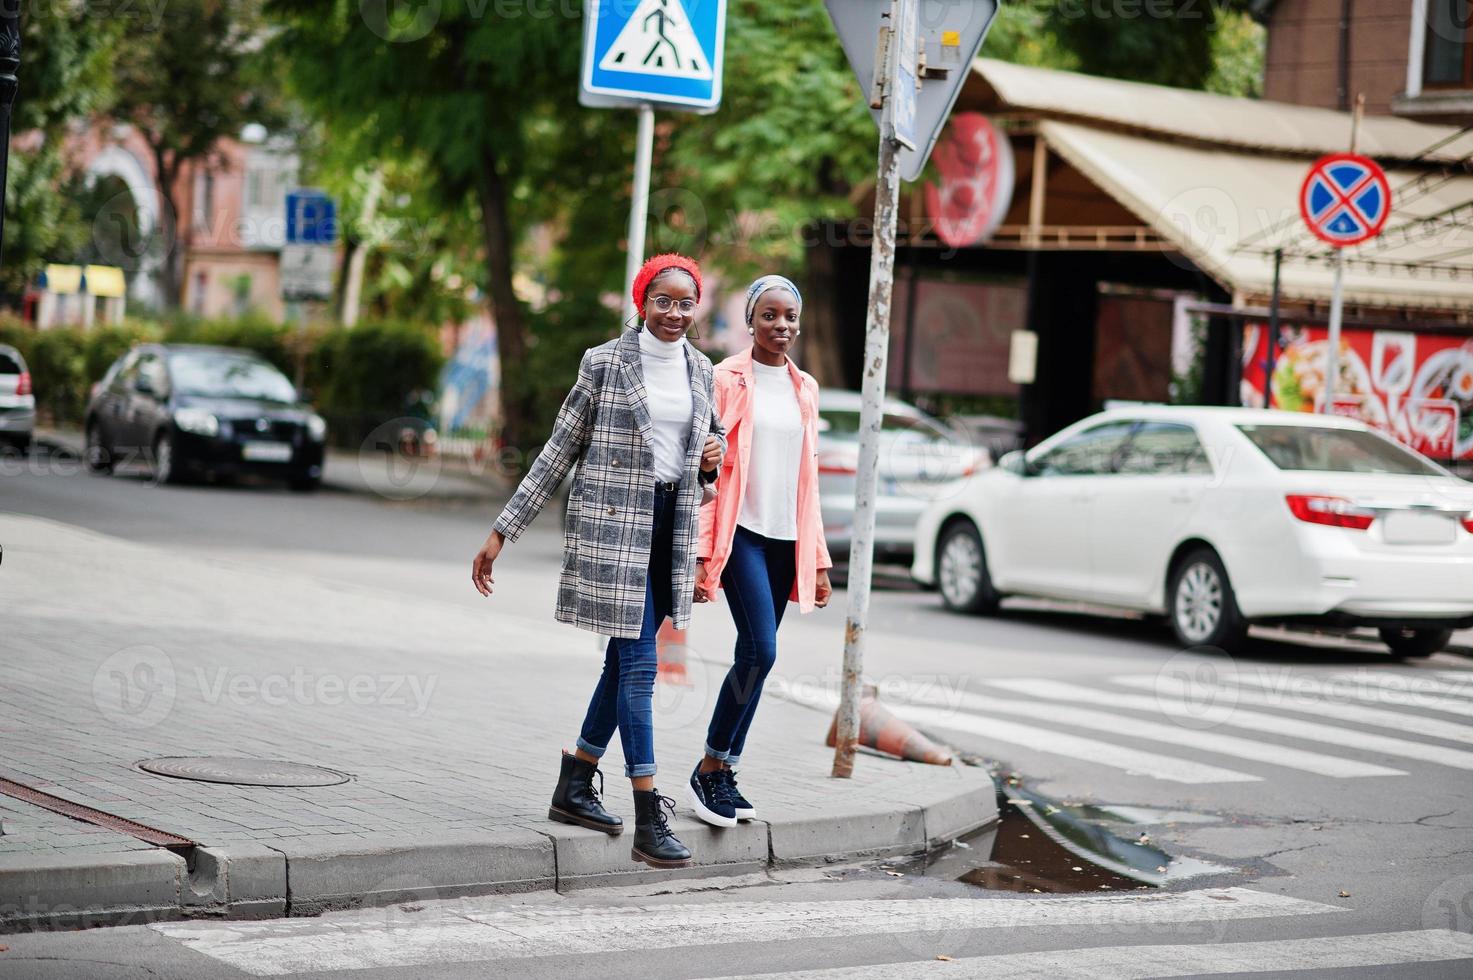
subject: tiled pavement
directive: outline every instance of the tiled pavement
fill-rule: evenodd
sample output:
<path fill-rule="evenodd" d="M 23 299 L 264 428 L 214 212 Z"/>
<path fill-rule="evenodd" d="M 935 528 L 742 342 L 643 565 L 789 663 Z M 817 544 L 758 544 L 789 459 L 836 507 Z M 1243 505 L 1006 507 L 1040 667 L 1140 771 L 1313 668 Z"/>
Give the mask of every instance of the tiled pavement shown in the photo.
<path fill-rule="evenodd" d="M 0 776 L 193 840 L 213 854 L 256 859 L 290 892 L 259 908 L 267 913 L 376 900 L 397 889 L 443 894 L 497 885 L 570 887 L 634 873 L 627 841 L 545 821 L 560 746 L 570 746 L 601 662 L 594 639 L 580 630 L 397 595 L 391 587 L 368 589 L 132 543 L 40 519 L 0 516 L 5 558 L 0 580 L 6 684 L 0 687 Z M 693 822 L 684 806 L 684 778 L 699 752 L 719 671 L 692 671 L 696 686 L 660 685 L 657 706 L 658 785 L 682 805 L 677 830 L 703 861 L 731 869 L 868 852 L 910 850 L 988 821 L 994 812 L 991 784 L 981 770 L 924 766 L 864 756 L 849 782 L 829 779 L 828 717 L 770 697 L 748 744 L 743 787 L 761 808 L 762 822 L 722 833 Z M 141 843 L 0 796 L 0 918 L 23 897 L 7 892 L 5 874 L 52 860 L 138 851 Z M 135 768 L 140 759 L 197 755 L 276 759 L 327 767 L 353 777 L 340 785 L 311 788 L 256 788 L 163 778 Z M 610 808 L 632 819 L 617 740 L 605 762 Z M 236 910 L 234 897 L 204 905 L 212 913 Z M 68 907 L 84 905 L 85 895 L 67 892 Z M 184 894 L 189 868 L 174 873 Z"/>

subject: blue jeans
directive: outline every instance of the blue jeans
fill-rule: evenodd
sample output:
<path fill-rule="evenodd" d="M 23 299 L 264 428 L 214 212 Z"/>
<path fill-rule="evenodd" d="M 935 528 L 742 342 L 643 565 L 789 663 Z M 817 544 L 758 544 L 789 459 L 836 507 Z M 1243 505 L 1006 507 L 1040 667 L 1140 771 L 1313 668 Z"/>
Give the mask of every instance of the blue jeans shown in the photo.
<path fill-rule="evenodd" d="M 653 693 L 657 670 L 657 630 L 672 610 L 673 521 L 677 492 L 656 488 L 653 527 L 642 628 L 638 638 L 611 637 L 607 646 L 602 675 L 593 693 L 576 746 L 595 758 L 602 758 L 617 726 L 625 761 L 625 773 L 629 778 L 656 774 L 653 737 Z"/>
<path fill-rule="evenodd" d="M 734 766 L 739 762 L 747 734 L 761 694 L 763 684 L 774 663 L 777 652 L 776 634 L 791 593 L 796 572 L 795 541 L 764 537 L 739 525 L 735 531 L 730 556 L 720 579 L 738 632 L 733 665 L 720 689 L 706 739 L 705 753 Z"/>

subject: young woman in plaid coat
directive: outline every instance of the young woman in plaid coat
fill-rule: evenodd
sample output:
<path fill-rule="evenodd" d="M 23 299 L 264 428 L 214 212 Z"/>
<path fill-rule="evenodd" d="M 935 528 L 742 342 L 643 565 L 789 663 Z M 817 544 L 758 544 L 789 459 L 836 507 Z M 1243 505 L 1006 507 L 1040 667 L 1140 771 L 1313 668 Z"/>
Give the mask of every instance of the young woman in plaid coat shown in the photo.
<path fill-rule="evenodd" d="M 689 865 L 691 852 L 672 834 L 665 814 L 675 803 L 655 790 L 652 704 L 657 665 L 656 632 L 667 615 L 679 630 L 688 627 L 695 588 L 696 538 L 704 485 L 714 482 L 725 450 L 724 432 L 713 405 L 713 364 L 685 339 L 701 294 L 701 273 L 694 259 L 664 254 L 647 261 L 634 281 L 633 298 L 643 325 L 584 353 L 576 382 L 559 411 L 551 436 L 498 519 L 473 564 L 472 581 L 483 596 L 492 594 L 492 566 L 505 543 L 518 538 L 577 464 L 568 504 L 556 619 L 609 636 L 602 675 L 589 704 L 574 754 L 564 753 L 549 818 L 619 835 L 623 820 L 605 810 L 593 782 L 599 761 L 617 728 L 634 793 L 636 824 L 632 858 L 663 868 Z"/>

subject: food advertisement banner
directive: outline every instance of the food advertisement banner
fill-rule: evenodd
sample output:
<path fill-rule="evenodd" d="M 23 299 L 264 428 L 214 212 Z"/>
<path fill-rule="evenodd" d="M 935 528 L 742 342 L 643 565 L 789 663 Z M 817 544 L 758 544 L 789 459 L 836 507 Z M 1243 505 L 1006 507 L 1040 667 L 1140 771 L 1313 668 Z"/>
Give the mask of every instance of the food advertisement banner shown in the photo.
<path fill-rule="evenodd" d="M 1442 461 L 1473 459 L 1473 337 L 1386 330 L 1345 329 L 1342 334 L 1336 395 L 1328 411 L 1361 419 L 1428 456 Z M 1325 391 L 1324 378 L 1327 330 L 1321 327 L 1286 327 L 1281 330 L 1282 348 L 1275 358 L 1269 407 L 1308 412 L 1322 410 Z M 1243 328 L 1242 404 L 1256 407 L 1264 406 L 1268 324 L 1252 321 Z"/>

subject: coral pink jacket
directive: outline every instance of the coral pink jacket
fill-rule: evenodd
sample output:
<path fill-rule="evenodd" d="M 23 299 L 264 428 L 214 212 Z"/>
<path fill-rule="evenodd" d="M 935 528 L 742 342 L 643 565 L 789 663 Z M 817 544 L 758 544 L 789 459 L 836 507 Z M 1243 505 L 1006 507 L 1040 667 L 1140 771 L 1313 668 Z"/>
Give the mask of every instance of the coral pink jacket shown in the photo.
<path fill-rule="evenodd" d="M 752 348 L 716 364 L 714 378 L 715 409 L 725 427 L 728 443 L 717 483 L 717 496 L 701 508 L 697 556 L 706 562 L 708 594 L 713 594 L 729 556 L 750 468 L 753 390 Z M 817 455 L 818 383 L 787 359 L 787 369 L 798 399 L 803 428 L 802 467 L 798 477 L 796 576 L 790 600 L 799 602 L 802 614 L 814 609 L 817 572 L 833 566 L 824 538 L 820 504 Z"/>

